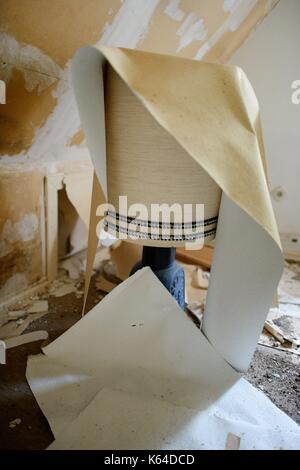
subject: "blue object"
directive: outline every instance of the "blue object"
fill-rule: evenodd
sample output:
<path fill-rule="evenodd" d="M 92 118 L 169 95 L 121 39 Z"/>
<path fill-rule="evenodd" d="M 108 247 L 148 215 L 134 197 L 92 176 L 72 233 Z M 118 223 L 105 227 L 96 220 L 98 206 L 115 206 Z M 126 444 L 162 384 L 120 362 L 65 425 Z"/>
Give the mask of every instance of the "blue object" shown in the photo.
<path fill-rule="evenodd" d="M 146 266 L 150 267 L 156 276 L 176 300 L 180 307 L 184 310 L 185 304 L 185 277 L 183 268 L 175 261 L 176 252 L 176 248 L 164 248 L 143 246 L 143 251 L 142 260 L 135 264 L 135 265 L 132 269 L 130 274 L 134 274 L 138 270 Z"/>

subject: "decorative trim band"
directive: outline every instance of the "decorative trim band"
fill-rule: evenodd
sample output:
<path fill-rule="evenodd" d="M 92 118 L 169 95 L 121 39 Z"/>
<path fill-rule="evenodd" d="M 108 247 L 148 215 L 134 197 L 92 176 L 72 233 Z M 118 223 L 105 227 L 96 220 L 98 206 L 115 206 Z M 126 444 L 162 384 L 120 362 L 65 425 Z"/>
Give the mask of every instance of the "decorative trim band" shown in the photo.
<path fill-rule="evenodd" d="M 189 229 L 208 226 L 214 224 L 216 224 L 218 220 L 218 216 L 217 216 L 199 221 L 186 222 L 178 223 L 171 222 L 167 223 L 159 221 L 159 222 L 148 220 L 136 219 L 138 218 L 127 216 L 127 217 L 118 213 L 108 210 L 105 215 L 110 217 L 115 220 L 130 224 L 136 223 L 138 225 L 144 227 L 152 228 L 175 229 Z"/>
<path fill-rule="evenodd" d="M 122 227 L 105 220 L 104 223 L 104 227 L 110 228 L 118 233 L 123 233 L 133 238 L 140 239 L 160 240 L 169 241 L 193 241 L 202 239 L 216 234 L 216 228 L 211 229 L 209 230 L 191 234 L 177 234 L 179 235 L 173 234 L 165 235 L 160 233 L 156 234 L 149 232 L 142 232 L 130 230 L 128 228 Z"/>

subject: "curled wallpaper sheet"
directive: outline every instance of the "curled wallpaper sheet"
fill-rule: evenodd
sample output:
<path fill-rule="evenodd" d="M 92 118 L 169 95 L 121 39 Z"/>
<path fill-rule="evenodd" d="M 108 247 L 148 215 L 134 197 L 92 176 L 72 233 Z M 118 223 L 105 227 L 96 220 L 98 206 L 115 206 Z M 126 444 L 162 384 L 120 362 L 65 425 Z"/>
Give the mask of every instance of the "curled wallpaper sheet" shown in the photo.
<path fill-rule="evenodd" d="M 103 82 L 103 68 L 107 60 L 154 118 L 187 152 L 187 158 L 193 158 L 221 188 L 222 192 L 211 277 L 203 327 L 203 332 L 216 350 L 237 370 L 245 371 L 248 367 L 278 284 L 283 268 L 282 252 L 265 174 L 265 159 L 258 103 L 251 85 L 243 71 L 239 67 L 209 63 L 133 50 L 100 46 L 95 47 L 87 46 L 77 52 L 72 65 L 73 85 L 82 123 L 96 174 L 92 199 L 92 208 L 102 203 L 107 196 L 107 177 L 105 129 L 105 98 Z M 88 265 L 91 267 L 97 244 L 95 228 L 98 218 L 94 209 L 91 211 Z M 87 270 L 86 296 L 91 272 Z"/>
<path fill-rule="evenodd" d="M 196 326 L 179 307 L 149 268 L 144 268 L 117 287 L 84 317 L 55 341 L 43 349 L 44 355 L 29 357 L 26 375 L 31 388 L 54 433 L 55 440 L 48 449 L 127 449 L 131 448 L 152 449 L 224 449 L 228 432 L 241 437 L 241 449 L 295 449 L 300 447 L 300 434 L 298 425 L 277 408 L 259 391 L 254 388 L 219 355 Z"/>
<path fill-rule="evenodd" d="M 154 118 L 218 184 L 228 197 L 234 201 L 250 216 L 266 230 L 280 247 L 280 242 L 264 171 L 265 159 L 259 115 L 259 107 L 255 94 L 249 81 L 241 69 L 231 65 L 223 65 L 121 48 L 113 48 L 105 46 L 87 46 L 77 51 L 72 68 L 73 84 L 82 123 L 87 136 L 87 142 L 99 181 L 104 193 L 107 194 L 105 143 L 104 108 L 102 65 L 107 61 L 141 101 Z"/>

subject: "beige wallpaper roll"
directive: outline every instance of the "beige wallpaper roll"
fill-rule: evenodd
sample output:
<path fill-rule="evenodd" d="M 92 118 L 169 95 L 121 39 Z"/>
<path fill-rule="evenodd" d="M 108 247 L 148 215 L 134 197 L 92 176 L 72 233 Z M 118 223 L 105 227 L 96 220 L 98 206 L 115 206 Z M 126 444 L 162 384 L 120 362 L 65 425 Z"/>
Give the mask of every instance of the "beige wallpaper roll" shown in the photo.
<path fill-rule="evenodd" d="M 251 85 L 243 71 L 235 66 L 222 65 L 126 49 L 97 46 L 98 49 L 141 101 L 145 107 L 161 126 L 172 135 L 182 147 L 211 177 L 223 191 L 251 217 L 264 228 L 280 247 L 280 242 L 276 223 L 271 203 L 264 167 L 263 145 L 259 120 L 259 106 Z"/>

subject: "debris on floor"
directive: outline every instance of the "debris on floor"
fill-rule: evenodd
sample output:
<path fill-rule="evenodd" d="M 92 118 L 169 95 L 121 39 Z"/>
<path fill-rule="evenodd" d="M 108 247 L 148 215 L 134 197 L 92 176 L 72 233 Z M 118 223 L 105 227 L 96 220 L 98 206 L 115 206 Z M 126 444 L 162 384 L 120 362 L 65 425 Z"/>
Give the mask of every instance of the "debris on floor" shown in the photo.
<path fill-rule="evenodd" d="M 7 322 L 0 329 L 0 339 L 5 339 L 14 337 L 22 334 L 29 326 L 33 322 L 39 319 L 44 316 L 48 312 L 43 312 L 39 313 L 29 314 L 24 318 L 20 318 L 16 320 L 12 319 L 7 315 Z"/>
<path fill-rule="evenodd" d="M 12 310 L 14 311 L 9 311 L 8 314 L 9 319 L 16 320 L 23 317 L 27 315 L 28 312 L 25 310 L 15 310 L 17 311 Z"/>
<path fill-rule="evenodd" d="M 62 297 L 76 291 L 76 286 L 72 283 L 66 283 L 59 281 L 54 281 L 49 291 L 50 295 L 57 297 Z"/>
<path fill-rule="evenodd" d="M 300 346 L 300 318 L 294 317 L 288 315 L 282 314 L 281 315 L 279 310 L 278 313 L 274 318 L 268 318 L 264 324 L 264 328 L 283 346 L 287 348 L 291 348 L 297 350 Z"/>
<path fill-rule="evenodd" d="M 232 433 L 229 432 L 227 436 L 226 445 L 226 450 L 239 450 L 241 438 Z"/>
<path fill-rule="evenodd" d="M 0 340 L 0 364 L 6 364 L 6 351 L 9 349 L 26 344 L 32 342 L 44 340 L 48 339 L 48 332 L 44 330 L 39 330 L 41 331 L 36 331 L 28 333 L 23 334 L 19 336 L 15 336 L 11 338 L 8 338 L 4 340 Z"/>
<path fill-rule="evenodd" d="M 126 281 L 126 285 L 111 293 L 106 302 L 100 302 L 84 320 L 80 320 L 71 330 L 44 349 L 44 355 L 29 358 L 26 375 L 34 395 L 48 419 L 56 440 L 50 449 L 87 449 L 106 448 L 105 445 L 113 445 L 117 434 L 122 441 L 121 448 L 130 448 L 133 443 L 143 449 L 150 435 L 154 437 L 148 448 L 161 448 L 163 435 L 169 443 L 169 447 L 185 449 L 188 442 L 199 448 L 200 442 L 204 442 L 205 448 L 224 448 L 228 432 L 241 437 L 241 448 L 295 448 L 300 435 L 296 424 L 279 410 L 261 393 L 254 388 L 227 364 L 214 350 L 201 332 L 184 319 L 184 314 L 149 269 L 145 268 Z M 80 387 L 70 408 L 64 404 L 70 404 L 70 376 L 76 391 Z M 123 374 L 107 374 L 107 359 L 112 370 L 118 370 L 121 360 Z M 59 375 L 59 385 L 55 390 L 48 384 Z M 143 323 L 143 328 L 130 328 L 139 322 Z M 128 425 L 133 427 L 135 434 L 128 433 Z M 89 348 L 80 349 L 80 344 L 90 344 Z M 182 371 L 188 372 L 183 382 Z M 151 420 L 144 420 L 145 416 L 151 416 Z M 194 441 L 190 441 L 190 435 L 194 435 Z M 205 381 L 196 378 L 206 377 Z M 170 349 L 166 352 L 166 343 Z M 193 410 L 199 411 L 196 416 Z M 86 433 L 87 428 L 92 432 Z"/>
<path fill-rule="evenodd" d="M 195 276 L 195 272 L 198 270 L 198 266 L 190 264 L 186 264 L 181 262 L 179 264 L 183 267 L 185 274 L 185 291 L 186 303 L 188 304 L 194 301 L 199 302 L 203 305 L 203 310 L 205 305 L 207 292 L 207 288 L 200 288 L 199 286 L 195 287 L 193 280 Z"/>
<path fill-rule="evenodd" d="M 79 279 L 80 277 L 80 273 L 83 272 L 83 264 L 81 260 L 77 257 L 74 256 L 65 260 L 60 263 L 60 268 L 66 270 L 70 279 Z"/>
<path fill-rule="evenodd" d="M 64 267 L 59 272 L 59 277 L 39 294 L 12 304 L 0 312 L 0 340 L 3 335 L 3 326 L 6 337 L 11 331 L 13 342 L 17 336 L 24 341 L 26 336 L 33 332 L 48 331 L 51 342 L 81 318 L 84 283 L 84 272 L 80 271 L 80 278 L 72 279 Z M 299 423 L 300 419 L 300 378 L 299 374 L 300 360 L 297 350 L 281 343 L 264 329 L 258 347 L 246 376 L 251 383 L 262 391 L 280 408 Z M 30 393 L 24 374 L 24 370 L 27 354 L 39 354 L 42 342 L 33 343 L 7 350 L 7 366 L 0 367 L 1 378 L 0 383 L 1 392 L 7 405 L 0 415 L 1 419 L 7 426 L 12 417 L 9 413 L 11 405 L 23 421 L 27 417 L 27 424 L 32 427 L 27 447 L 32 448 L 34 441 L 34 448 L 45 448 L 52 440 L 49 428 L 33 398 L 28 401 L 28 411 L 22 415 L 22 395 Z M 291 263 L 287 263 L 279 288 L 279 309 L 271 309 L 268 319 L 272 320 L 277 327 L 281 328 L 285 335 L 289 332 L 298 336 L 300 297 L 298 265 L 289 268 Z M 197 265 L 189 265 L 182 263 L 186 274 L 187 312 L 200 329 L 204 311 L 207 289 L 199 287 L 193 287 L 192 282 L 193 274 L 198 267 Z M 105 256 L 95 268 L 88 302 L 88 310 L 105 296 L 108 289 L 99 291 L 96 285 L 105 281 L 115 286 L 120 282 L 113 263 Z M 23 448 L 24 442 L 11 442 L 3 429 L 3 434 L 0 427 L 0 448 Z M 14 395 L 10 393 L 12 363 L 15 381 L 18 385 Z M 48 302 L 48 312 L 28 313 L 28 310 L 38 305 L 43 311 L 47 308 L 45 302 Z M 291 295 L 288 299 L 290 303 L 283 303 L 283 290 Z M 60 297 L 54 295 L 60 288 L 62 292 L 70 292 Z M 201 268 L 209 280 L 209 271 Z"/>
<path fill-rule="evenodd" d="M 259 343 L 268 346 L 279 349 L 288 350 L 295 354 L 300 354 L 300 264 L 295 262 L 287 262 L 286 260 L 282 277 L 278 287 L 278 308 L 271 308 L 264 326 L 264 329 L 261 335 Z"/>
<path fill-rule="evenodd" d="M 187 314 L 191 316 L 193 320 L 200 329 L 201 327 L 201 326 L 203 318 L 204 308 L 204 304 L 200 302 L 196 301 L 190 301 L 186 306 L 186 310 Z"/>
<path fill-rule="evenodd" d="M 283 273 L 278 289 L 278 293 L 279 303 L 282 310 L 285 304 L 287 309 L 290 309 L 292 306 L 297 309 L 295 315 L 300 317 L 300 263 L 286 261 Z"/>
<path fill-rule="evenodd" d="M 289 349 L 284 350 L 272 347 L 267 347 L 259 344 L 257 348 L 246 375 L 247 380 L 253 385 L 258 388 L 273 401 L 276 405 L 295 420 L 300 425 L 300 356 L 295 354 L 291 353 Z"/>
<path fill-rule="evenodd" d="M 295 354 L 300 354 L 300 264 L 293 262 L 285 262 L 285 266 L 278 290 L 278 307 L 270 309 L 269 314 L 260 337 L 259 344 L 270 347 L 279 349 L 288 350 Z M 210 272 L 207 269 L 195 264 L 187 264 L 180 262 L 185 272 L 187 309 L 188 313 L 195 317 L 200 325 L 202 320 L 205 308 L 206 296 L 209 283 Z"/>
<path fill-rule="evenodd" d="M 203 289 L 208 289 L 209 279 L 210 274 L 208 271 L 204 271 L 201 267 L 196 267 L 192 274 L 192 278 L 191 282 L 193 287 Z"/>
<path fill-rule="evenodd" d="M 40 301 L 36 301 L 31 305 L 27 308 L 27 313 L 39 313 L 48 312 L 48 301 L 46 300 L 38 300 Z"/>
<path fill-rule="evenodd" d="M 97 290 L 99 290 L 103 292 L 108 293 L 117 286 L 116 285 L 116 284 L 109 281 L 100 275 L 101 276 L 96 277 L 95 283 Z"/>

